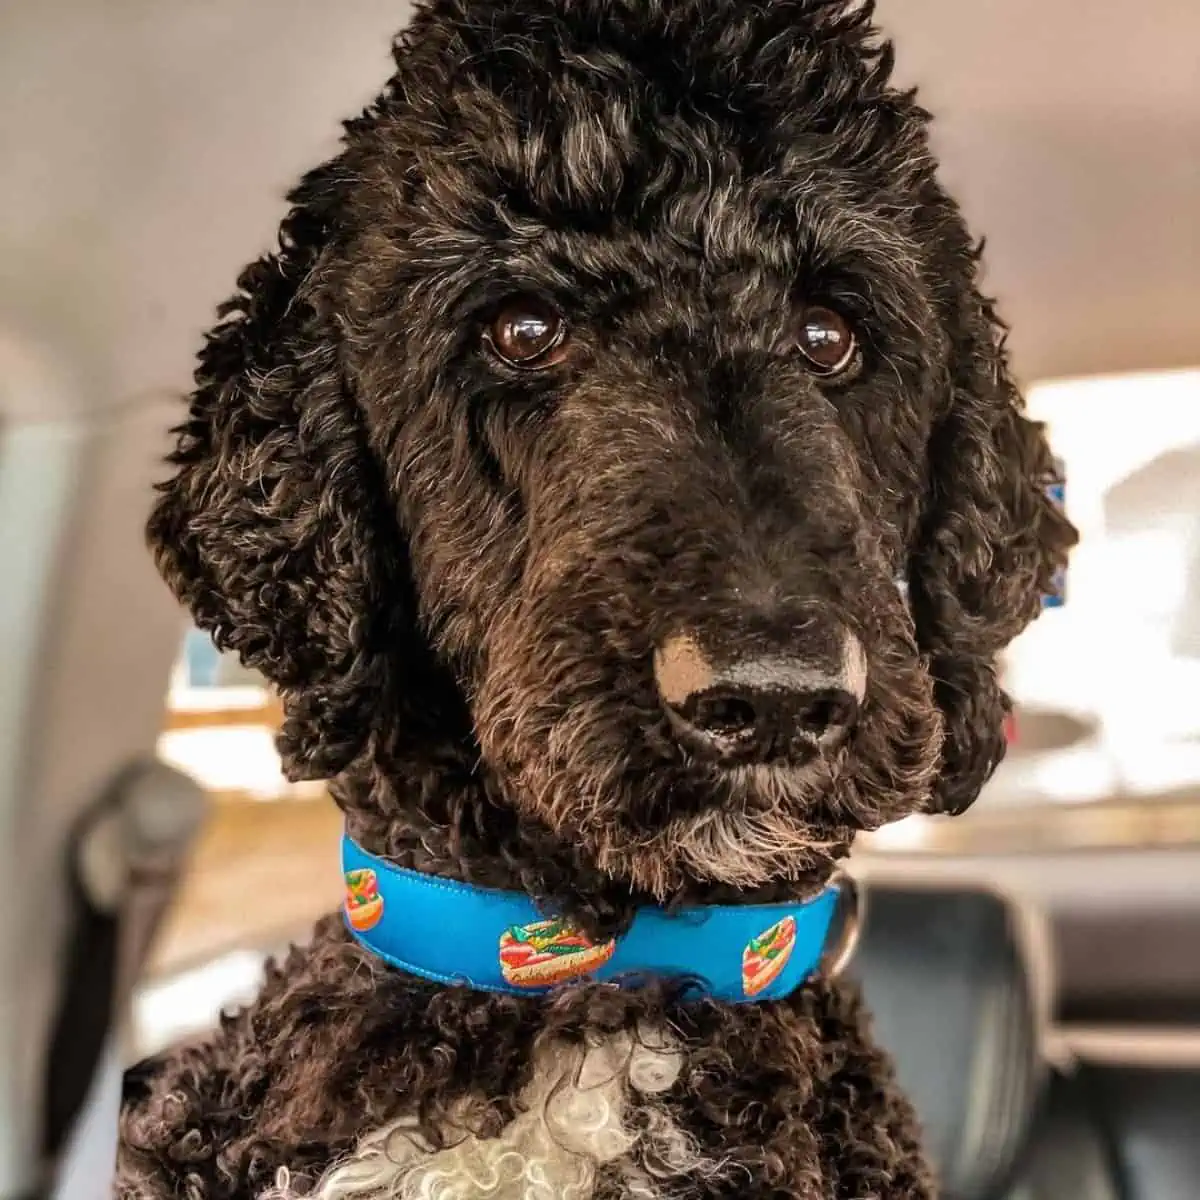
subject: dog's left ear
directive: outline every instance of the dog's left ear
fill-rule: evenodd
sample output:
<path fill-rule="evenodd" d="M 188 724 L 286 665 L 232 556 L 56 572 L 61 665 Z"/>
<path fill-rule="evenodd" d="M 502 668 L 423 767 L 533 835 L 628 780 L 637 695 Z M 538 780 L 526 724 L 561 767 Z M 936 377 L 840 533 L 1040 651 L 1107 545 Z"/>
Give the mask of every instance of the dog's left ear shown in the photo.
<path fill-rule="evenodd" d="M 922 526 L 910 560 L 909 591 L 919 644 L 928 657 L 945 723 L 942 773 L 932 798 L 934 811 L 959 813 L 971 805 L 1005 753 L 1004 721 L 1010 705 L 995 676 L 997 654 L 1034 619 L 1076 539 L 1075 531 L 1048 493 L 1056 470 L 1042 427 L 1025 416 L 1023 401 L 1011 376 L 1005 350 L 1005 330 L 975 281 L 981 248 L 973 248 L 955 213 L 943 228 L 941 243 L 949 258 L 943 260 L 944 316 L 949 338 L 948 399 L 931 438 L 928 487 Z"/>
<path fill-rule="evenodd" d="M 279 747 L 290 778 L 326 778 L 345 768 L 359 754 L 396 694 L 395 663 L 403 636 L 406 558 L 365 438 L 360 412 L 342 371 L 340 333 L 334 314 L 324 311 L 341 199 L 336 161 L 311 173 L 289 197 L 293 206 L 280 231 L 279 250 L 248 266 L 202 351 L 187 419 L 176 432 L 172 477 L 162 484 L 147 530 L 160 572 L 203 630 L 278 687 L 286 710 Z"/>

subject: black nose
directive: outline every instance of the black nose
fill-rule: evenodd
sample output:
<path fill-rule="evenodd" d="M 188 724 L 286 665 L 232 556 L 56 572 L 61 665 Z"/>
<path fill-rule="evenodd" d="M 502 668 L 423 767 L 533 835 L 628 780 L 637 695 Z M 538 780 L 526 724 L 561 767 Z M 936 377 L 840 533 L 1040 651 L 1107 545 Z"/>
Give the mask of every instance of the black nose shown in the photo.
<path fill-rule="evenodd" d="M 865 667 L 860 643 L 846 631 L 828 641 L 829 652 L 807 656 L 779 653 L 759 653 L 716 666 L 694 637 L 680 634 L 666 640 L 655 654 L 655 676 L 662 702 L 676 736 L 694 754 L 726 764 L 798 764 L 841 744 L 855 723 L 865 688 Z"/>

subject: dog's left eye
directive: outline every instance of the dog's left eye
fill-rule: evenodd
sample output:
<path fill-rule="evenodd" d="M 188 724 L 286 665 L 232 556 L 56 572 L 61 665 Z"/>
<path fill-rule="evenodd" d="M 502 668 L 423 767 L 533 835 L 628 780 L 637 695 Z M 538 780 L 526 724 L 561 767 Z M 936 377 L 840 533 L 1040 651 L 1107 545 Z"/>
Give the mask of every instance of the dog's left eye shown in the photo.
<path fill-rule="evenodd" d="M 484 341 L 490 351 L 507 365 L 521 369 L 542 369 L 559 364 L 566 358 L 568 347 L 567 327 L 564 318 L 550 304 L 535 297 L 518 297 L 507 302 L 494 317 L 484 332 Z"/>
<path fill-rule="evenodd" d="M 854 332 L 845 318 L 830 308 L 818 305 L 808 305 L 801 312 L 791 340 L 793 345 L 802 354 L 811 370 L 822 377 L 829 377 L 842 373 L 854 363 L 857 343 Z"/>

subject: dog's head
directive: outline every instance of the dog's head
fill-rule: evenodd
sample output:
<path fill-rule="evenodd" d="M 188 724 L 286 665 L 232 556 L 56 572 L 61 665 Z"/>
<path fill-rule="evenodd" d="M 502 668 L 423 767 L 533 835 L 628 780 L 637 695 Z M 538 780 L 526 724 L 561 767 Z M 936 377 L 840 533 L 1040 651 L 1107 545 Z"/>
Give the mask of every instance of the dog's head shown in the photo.
<path fill-rule="evenodd" d="M 856 831 L 920 810 L 959 811 L 972 801 L 1002 754 L 1004 703 L 994 657 L 1034 616 L 1073 535 L 1044 494 L 1052 463 L 1039 428 L 1023 417 L 996 316 L 977 288 L 977 254 L 956 207 L 936 182 L 923 111 L 889 84 L 891 59 L 858 3 L 610 0 L 434 0 L 396 45 L 397 73 L 379 100 L 348 128 L 342 153 L 299 184 L 275 254 L 249 267 L 203 354 L 190 413 L 149 528 L 162 571 L 201 625 L 280 687 L 289 714 L 280 745 L 293 776 L 328 776 L 406 735 L 456 740 L 492 789 L 526 821 L 576 843 L 599 869 L 659 895 L 703 882 L 751 887 L 781 878 L 820 878 Z"/>

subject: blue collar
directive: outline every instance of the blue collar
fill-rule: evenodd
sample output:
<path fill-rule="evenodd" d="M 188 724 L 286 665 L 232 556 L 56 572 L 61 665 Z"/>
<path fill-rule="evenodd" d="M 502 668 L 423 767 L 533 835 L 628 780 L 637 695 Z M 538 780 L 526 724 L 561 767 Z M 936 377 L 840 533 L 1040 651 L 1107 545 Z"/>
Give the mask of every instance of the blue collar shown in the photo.
<path fill-rule="evenodd" d="M 346 885 L 345 920 L 353 936 L 373 953 L 399 970 L 442 984 L 516 995 L 543 994 L 556 985 L 579 979 L 633 986 L 651 979 L 679 982 L 688 991 L 730 1004 L 783 999 L 798 989 L 820 969 L 837 971 L 849 953 L 857 923 L 855 910 L 843 911 L 857 899 L 850 879 L 841 875 L 812 900 L 792 904 L 702 907 L 671 914 L 655 907 L 640 908 L 628 933 L 599 945 L 577 935 L 562 921 L 548 917 L 524 894 L 491 890 L 408 871 L 368 853 L 346 835 L 341 846 Z"/>

